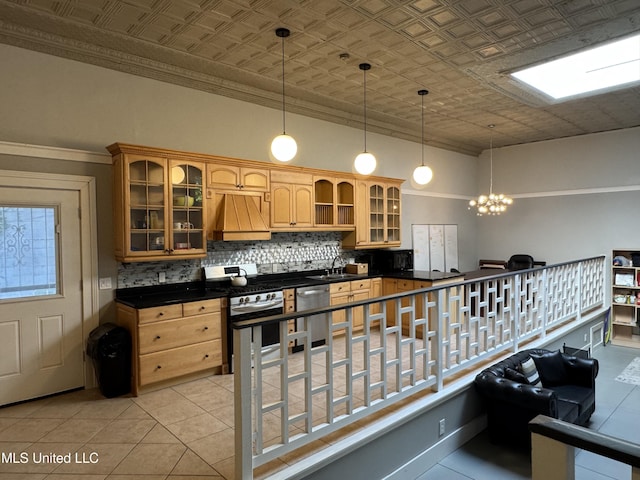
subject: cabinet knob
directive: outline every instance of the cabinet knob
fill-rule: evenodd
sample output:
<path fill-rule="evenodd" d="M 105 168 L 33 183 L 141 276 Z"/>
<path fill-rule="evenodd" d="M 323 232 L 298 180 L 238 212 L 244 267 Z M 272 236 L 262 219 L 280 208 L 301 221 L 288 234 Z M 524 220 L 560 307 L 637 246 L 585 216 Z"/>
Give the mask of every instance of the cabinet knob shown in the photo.
<path fill-rule="evenodd" d="M 159 312 L 158 316 L 163 316 L 164 314 L 164 312 Z"/>
<path fill-rule="evenodd" d="M 208 326 L 204 326 L 204 329 L 205 331 L 208 330 Z"/>
<path fill-rule="evenodd" d="M 205 306 L 201 306 L 200 309 L 202 311 L 206 309 L 206 307 Z"/>
<path fill-rule="evenodd" d="M 157 340 L 161 338 L 161 336 L 160 335 L 156 335 L 155 339 Z"/>
<path fill-rule="evenodd" d="M 159 365 L 155 368 L 158 370 L 162 368 L 162 367 L 163 366 Z"/>
<path fill-rule="evenodd" d="M 205 354 L 205 358 L 209 358 L 209 355 L 207 354 Z"/>

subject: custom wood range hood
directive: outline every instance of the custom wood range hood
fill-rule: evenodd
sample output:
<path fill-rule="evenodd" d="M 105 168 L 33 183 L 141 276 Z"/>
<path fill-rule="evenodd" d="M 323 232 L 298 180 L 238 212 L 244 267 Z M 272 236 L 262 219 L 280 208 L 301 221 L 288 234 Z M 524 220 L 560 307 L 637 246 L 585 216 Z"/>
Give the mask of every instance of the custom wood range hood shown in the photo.
<path fill-rule="evenodd" d="M 213 234 L 215 239 L 226 241 L 259 240 L 269 240 L 271 237 L 271 232 L 267 225 L 258 208 L 250 196 L 229 193 L 225 193 L 221 202 L 217 223 Z"/>

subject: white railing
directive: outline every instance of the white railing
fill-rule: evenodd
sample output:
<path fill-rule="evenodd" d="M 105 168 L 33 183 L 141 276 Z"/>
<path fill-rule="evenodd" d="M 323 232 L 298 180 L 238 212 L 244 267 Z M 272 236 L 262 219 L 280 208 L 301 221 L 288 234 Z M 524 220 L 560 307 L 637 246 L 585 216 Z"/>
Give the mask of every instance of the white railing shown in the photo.
<path fill-rule="evenodd" d="M 443 391 L 446 378 L 500 353 L 519 351 L 521 345 L 543 338 L 552 331 L 581 322 L 584 315 L 605 308 L 605 256 L 593 258 L 424 289 L 323 309 L 312 310 L 235 324 L 233 333 L 235 381 L 235 479 L 253 479 L 253 469 L 331 433 L 425 389 Z M 280 322 L 280 348 L 265 355 L 252 344 L 261 345 L 261 324 Z M 311 348 L 310 316 L 327 311 L 328 321 L 324 324 L 326 345 Z M 304 317 L 303 330 L 288 332 L 287 321 Z M 364 319 L 362 330 L 352 329 L 352 318 L 361 315 Z M 290 342 L 305 345 L 304 350 L 292 354 Z"/>

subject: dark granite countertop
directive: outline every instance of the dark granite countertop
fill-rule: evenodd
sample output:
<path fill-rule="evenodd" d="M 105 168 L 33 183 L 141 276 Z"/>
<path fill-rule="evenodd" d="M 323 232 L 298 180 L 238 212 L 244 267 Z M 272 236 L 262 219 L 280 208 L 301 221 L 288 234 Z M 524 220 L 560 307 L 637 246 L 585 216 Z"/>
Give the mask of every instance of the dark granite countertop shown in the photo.
<path fill-rule="evenodd" d="M 438 281 L 459 277 L 461 281 L 464 279 L 464 273 L 439 272 L 435 271 L 413 270 L 406 270 L 404 271 L 388 272 L 379 276 L 390 278 L 405 279 L 437 282 Z"/>
<path fill-rule="evenodd" d="M 228 280 L 216 284 L 197 282 L 126 288 L 116 290 L 116 302 L 138 309 L 228 297 L 230 286 Z M 264 275 L 247 279 L 250 285 L 267 285 L 271 288 L 283 289 L 334 283 L 367 278 L 376 278 L 381 277 L 418 280 L 435 282 L 458 277 L 463 280 L 465 274 L 455 273 L 424 271 L 398 271 L 379 274 L 361 275 L 350 275 L 343 278 L 315 279 L 310 278 L 324 273 L 324 271 L 308 271 L 283 274 Z"/>

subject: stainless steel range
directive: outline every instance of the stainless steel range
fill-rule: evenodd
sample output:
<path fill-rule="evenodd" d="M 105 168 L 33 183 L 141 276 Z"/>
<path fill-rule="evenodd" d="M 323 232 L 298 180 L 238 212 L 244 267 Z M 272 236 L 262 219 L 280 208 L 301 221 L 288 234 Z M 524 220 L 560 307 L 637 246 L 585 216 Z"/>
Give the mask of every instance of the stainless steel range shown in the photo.
<path fill-rule="evenodd" d="M 226 291 L 228 298 L 227 325 L 227 340 L 228 364 L 232 370 L 233 352 L 233 322 L 255 319 L 282 314 L 284 310 L 284 299 L 281 286 L 273 285 L 266 283 L 254 283 L 253 279 L 257 276 L 257 269 L 255 264 L 246 264 L 235 266 L 224 266 L 204 267 L 204 277 L 208 287 Z M 279 323 L 262 327 L 262 349 L 274 350 L 279 346 Z M 243 286 L 230 286 L 231 279 L 239 275 L 244 271 L 248 279 L 247 284 Z"/>

